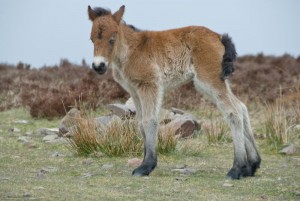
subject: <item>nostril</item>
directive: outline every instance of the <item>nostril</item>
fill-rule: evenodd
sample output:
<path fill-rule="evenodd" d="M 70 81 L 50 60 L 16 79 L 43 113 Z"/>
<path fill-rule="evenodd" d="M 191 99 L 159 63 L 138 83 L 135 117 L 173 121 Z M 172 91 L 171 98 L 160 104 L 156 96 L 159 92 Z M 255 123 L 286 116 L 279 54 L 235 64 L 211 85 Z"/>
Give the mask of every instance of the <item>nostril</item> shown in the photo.
<path fill-rule="evenodd" d="M 101 62 L 99 66 L 100 68 L 104 68 L 105 67 L 105 63 L 103 62 Z"/>
<path fill-rule="evenodd" d="M 96 67 L 95 63 L 93 62 L 92 64 L 92 68 L 95 69 Z"/>

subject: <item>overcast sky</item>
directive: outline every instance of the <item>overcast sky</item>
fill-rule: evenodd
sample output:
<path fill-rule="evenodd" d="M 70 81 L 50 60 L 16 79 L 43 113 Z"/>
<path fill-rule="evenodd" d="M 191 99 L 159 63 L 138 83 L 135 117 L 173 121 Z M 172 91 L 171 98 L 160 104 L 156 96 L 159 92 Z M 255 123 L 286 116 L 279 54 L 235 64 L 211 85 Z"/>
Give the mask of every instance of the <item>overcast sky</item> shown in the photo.
<path fill-rule="evenodd" d="M 249 1 L 233 0 L 186 0 L 182 1 L 176 0 L 131 0 L 125 1 L 115 0 L 27 0 L 0 0 L 0 63 L 9 63 L 14 64 L 20 61 L 30 64 L 35 67 L 57 64 L 61 58 L 68 58 L 71 62 L 80 63 L 84 57 L 89 65 L 93 59 L 93 46 L 89 39 L 90 35 L 91 24 L 87 16 L 87 5 L 110 8 L 114 12 L 122 5 L 126 6 L 125 14 L 123 19 L 128 23 L 132 24 L 141 29 L 154 30 L 161 30 L 192 25 L 198 25 L 205 26 L 219 33 L 229 33 L 235 43 L 239 55 L 263 53 L 269 55 L 280 55 L 288 53 L 294 56 L 300 55 L 300 0 L 253 0 Z"/>

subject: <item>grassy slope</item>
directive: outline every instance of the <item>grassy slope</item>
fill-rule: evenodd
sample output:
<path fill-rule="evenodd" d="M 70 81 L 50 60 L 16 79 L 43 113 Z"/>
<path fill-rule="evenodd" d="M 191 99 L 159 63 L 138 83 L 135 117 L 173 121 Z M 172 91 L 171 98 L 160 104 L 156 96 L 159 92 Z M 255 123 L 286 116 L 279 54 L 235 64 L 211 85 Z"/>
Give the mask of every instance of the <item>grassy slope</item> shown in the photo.
<path fill-rule="evenodd" d="M 47 144 L 42 141 L 42 137 L 33 134 L 32 139 L 37 148 L 30 148 L 16 139 L 28 131 L 33 131 L 40 127 L 54 127 L 58 125 L 58 120 L 49 121 L 32 119 L 27 112 L 22 109 L 15 109 L 0 113 L 0 200 L 20 199 L 55 200 L 296 200 L 300 198 L 293 193 L 300 188 L 300 156 L 294 156 L 289 157 L 278 155 L 270 155 L 262 145 L 260 147 L 262 153 L 263 163 L 256 177 L 243 179 L 238 181 L 228 181 L 234 187 L 222 187 L 226 180 L 225 176 L 232 163 L 233 149 L 231 144 L 225 144 L 213 146 L 208 146 L 205 137 L 198 138 L 199 144 L 205 144 L 196 157 L 194 154 L 184 155 L 180 152 L 165 156 L 160 156 L 158 168 L 152 173 L 150 177 L 140 178 L 131 177 L 132 167 L 127 167 L 127 160 L 131 157 L 116 158 L 102 157 L 88 159 L 74 156 L 64 144 Z M 196 173 L 188 175 L 182 175 L 171 170 L 184 163 L 190 168 L 195 169 Z M 12 121 L 25 118 L 31 122 L 25 125 L 17 124 Z M 11 127 L 18 127 L 22 132 L 12 134 L 7 131 Z M 55 157 L 51 156 L 56 152 L 61 156 Z M 106 164 L 114 165 L 112 167 L 102 167 Z M 259 144 L 264 144 L 260 140 Z"/>

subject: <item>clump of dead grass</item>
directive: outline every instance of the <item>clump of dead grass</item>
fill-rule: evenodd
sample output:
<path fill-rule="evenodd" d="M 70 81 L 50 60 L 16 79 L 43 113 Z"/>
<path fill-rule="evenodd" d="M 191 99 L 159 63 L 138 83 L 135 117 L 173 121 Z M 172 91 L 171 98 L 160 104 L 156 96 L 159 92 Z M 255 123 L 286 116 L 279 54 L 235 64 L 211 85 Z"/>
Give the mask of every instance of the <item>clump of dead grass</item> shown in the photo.
<path fill-rule="evenodd" d="M 300 140 L 300 98 L 300 88 L 299 86 L 293 89 L 296 90 L 294 94 L 288 95 L 280 95 L 278 99 L 272 104 L 268 105 L 266 110 L 265 117 L 266 121 L 265 124 L 265 128 L 266 138 L 271 150 L 277 152 L 284 146 L 293 143 L 298 144 Z"/>
<path fill-rule="evenodd" d="M 75 126 L 72 130 L 71 138 L 69 140 L 69 146 L 77 155 L 81 155 L 86 156 L 92 154 L 96 152 L 100 152 L 108 156 L 137 156 L 143 154 L 143 139 L 138 126 L 137 122 L 132 119 L 127 119 L 113 118 L 107 125 L 99 124 L 94 118 L 86 117 L 82 118 L 75 119 Z M 160 129 L 158 135 L 158 153 L 163 154 L 167 154 L 173 152 L 175 149 L 177 144 L 177 140 L 172 129 Z"/>

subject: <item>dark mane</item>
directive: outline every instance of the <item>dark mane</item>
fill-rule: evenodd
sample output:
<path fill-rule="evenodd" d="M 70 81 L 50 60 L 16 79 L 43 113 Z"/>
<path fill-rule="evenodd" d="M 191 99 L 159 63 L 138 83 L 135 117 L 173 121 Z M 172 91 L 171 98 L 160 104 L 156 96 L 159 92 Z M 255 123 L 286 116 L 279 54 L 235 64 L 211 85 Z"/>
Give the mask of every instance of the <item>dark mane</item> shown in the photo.
<path fill-rule="evenodd" d="M 133 25 L 129 24 L 127 24 L 124 22 L 125 23 L 127 27 L 131 28 L 133 31 L 137 32 L 141 32 L 142 30 L 138 28 Z"/>
<path fill-rule="evenodd" d="M 99 7 L 94 7 L 93 10 L 94 12 L 97 16 L 98 17 L 111 14 L 111 11 L 108 9 L 103 8 Z"/>

